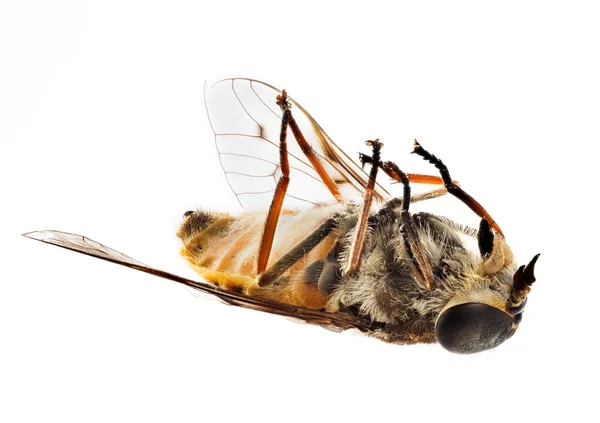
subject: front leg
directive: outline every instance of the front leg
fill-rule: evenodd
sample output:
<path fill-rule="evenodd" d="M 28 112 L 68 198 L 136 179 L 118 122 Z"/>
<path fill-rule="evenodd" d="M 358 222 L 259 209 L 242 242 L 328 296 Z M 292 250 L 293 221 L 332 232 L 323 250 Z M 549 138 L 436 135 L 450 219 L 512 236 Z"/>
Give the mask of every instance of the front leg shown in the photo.
<path fill-rule="evenodd" d="M 414 153 L 418 155 L 436 167 L 440 173 L 444 184 L 449 193 L 459 199 L 480 217 L 486 219 L 495 231 L 503 237 L 505 236 L 499 226 L 482 205 L 467 193 L 453 181 L 447 167 L 441 160 L 424 149 L 415 138 L 414 143 Z"/>

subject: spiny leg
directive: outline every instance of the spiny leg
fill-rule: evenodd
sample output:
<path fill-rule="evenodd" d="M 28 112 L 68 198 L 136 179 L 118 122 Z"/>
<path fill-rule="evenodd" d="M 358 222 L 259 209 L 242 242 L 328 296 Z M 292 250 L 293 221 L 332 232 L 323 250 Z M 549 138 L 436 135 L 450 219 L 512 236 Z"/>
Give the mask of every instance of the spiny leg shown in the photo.
<path fill-rule="evenodd" d="M 483 206 L 467 193 L 451 179 L 448 169 L 441 160 L 427 151 L 415 140 L 413 153 L 417 154 L 425 160 L 434 165 L 439 171 L 447 191 L 461 201 L 480 217 L 486 219 L 495 231 L 503 237 L 505 236 L 499 226 Z"/>
<path fill-rule="evenodd" d="M 355 228 L 344 272 L 344 274 L 349 275 L 353 274 L 358 268 L 360 264 L 360 258 L 364 242 L 364 239 L 367 227 L 368 219 L 373 199 L 373 195 L 380 158 L 380 151 L 383 144 L 377 139 L 374 141 L 367 141 L 366 144 L 372 147 L 373 152 L 371 169 L 363 201 L 363 206 L 359 220 Z"/>
<path fill-rule="evenodd" d="M 402 231 L 406 249 L 411 259 L 414 266 L 417 279 L 422 286 L 428 290 L 432 290 L 436 287 L 432 269 L 426 254 L 420 242 L 415 223 L 413 218 L 409 210 L 411 194 L 410 182 L 408 177 L 397 165 L 389 161 L 380 164 L 383 171 L 393 179 L 403 184 L 403 197 L 390 200 L 378 213 L 384 214 L 401 205 L 402 207 L 401 217 L 402 221 Z"/>

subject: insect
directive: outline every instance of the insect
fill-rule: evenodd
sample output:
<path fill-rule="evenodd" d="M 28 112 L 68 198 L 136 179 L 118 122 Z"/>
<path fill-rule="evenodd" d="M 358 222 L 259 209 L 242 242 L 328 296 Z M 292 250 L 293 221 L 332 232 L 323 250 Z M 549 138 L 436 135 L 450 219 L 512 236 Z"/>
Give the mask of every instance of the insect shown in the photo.
<path fill-rule="evenodd" d="M 316 121 L 285 92 L 263 82 L 247 79 L 227 79 L 205 89 L 205 100 L 221 163 L 229 184 L 246 211 L 238 215 L 195 210 L 186 212 L 177 234 L 182 242 L 181 254 L 205 282 L 199 282 L 156 269 L 81 235 L 55 231 L 34 231 L 24 236 L 166 278 L 219 298 L 228 304 L 281 315 L 337 330 L 356 329 L 370 336 L 395 344 L 436 343 L 455 353 L 473 353 L 494 348 L 512 336 L 520 324 L 528 294 L 535 279 L 534 269 L 539 253 L 527 264 L 518 266 L 498 224 L 484 208 L 451 178 L 447 166 L 415 140 L 413 153 L 430 163 L 436 175 L 404 173 L 394 162 L 382 160 L 382 144 L 377 140 L 366 142 L 372 153 L 359 155 L 360 166 L 352 160 L 330 139 Z M 411 213 L 411 204 L 450 194 L 482 218 L 476 229 L 430 213 Z M 392 197 L 376 180 L 380 171 L 403 185 L 402 197 Z M 411 184 L 432 184 L 437 188 L 420 195 L 411 195 Z M 476 241 L 477 248 L 470 247 L 468 240 Z M 369 175 L 362 170 L 370 166 Z"/>

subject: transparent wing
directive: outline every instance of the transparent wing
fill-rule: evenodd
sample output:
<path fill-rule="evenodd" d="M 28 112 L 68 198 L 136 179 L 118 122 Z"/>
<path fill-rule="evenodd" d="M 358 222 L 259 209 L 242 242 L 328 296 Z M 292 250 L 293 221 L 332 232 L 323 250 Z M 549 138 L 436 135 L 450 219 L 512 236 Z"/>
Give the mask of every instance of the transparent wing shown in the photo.
<path fill-rule="evenodd" d="M 65 232 L 50 230 L 44 230 L 42 231 L 36 231 L 23 234 L 23 236 L 43 242 L 88 255 L 105 260 L 122 263 L 127 263 L 133 266 L 147 267 L 145 264 L 126 255 L 101 244 L 86 237 Z"/>
<path fill-rule="evenodd" d="M 269 207 L 277 182 L 281 174 L 279 163 L 279 138 L 282 114 L 276 103 L 276 96 L 282 92 L 269 84 L 249 79 L 225 79 L 205 88 L 205 101 L 220 160 L 230 186 L 245 210 L 263 210 Z M 369 176 L 333 142 L 314 119 L 297 102 L 290 98 L 294 117 L 306 139 L 315 151 L 327 171 L 336 183 L 344 199 L 361 201 Z M 284 204 L 284 208 L 301 209 L 320 204 L 330 204 L 336 201 L 299 147 L 292 132 L 287 130 L 290 169 L 290 182 Z M 375 197 L 381 201 L 391 196 L 382 186 L 376 185 Z"/>
<path fill-rule="evenodd" d="M 293 306 L 283 303 L 262 300 L 234 292 L 223 290 L 213 285 L 199 282 L 185 278 L 160 270 L 152 268 L 126 255 L 83 236 L 59 231 L 45 230 L 23 234 L 25 237 L 105 260 L 171 280 L 207 294 L 213 295 L 228 304 L 250 309 L 284 316 L 338 331 L 353 328 L 366 332 L 371 331 L 370 322 L 362 318 L 341 312 L 333 313 Z"/>

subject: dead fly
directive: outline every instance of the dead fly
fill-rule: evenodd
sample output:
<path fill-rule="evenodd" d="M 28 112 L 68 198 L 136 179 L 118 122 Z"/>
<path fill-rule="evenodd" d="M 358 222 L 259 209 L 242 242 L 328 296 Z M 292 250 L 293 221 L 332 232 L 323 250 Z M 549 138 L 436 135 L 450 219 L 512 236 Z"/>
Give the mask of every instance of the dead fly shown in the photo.
<path fill-rule="evenodd" d="M 229 183 L 246 212 L 238 215 L 188 210 L 177 234 L 183 244 L 181 254 L 206 283 L 194 281 L 152 268 L 125 255 L 82 236 L 54 231 L 31 232 L 25 236 L 159 276 L 216 296 L 226 303 L 294 318 L 338 330 L 353 328 L 390 343 L 405 344 L 438 342 L 448 350 L 459 353 L 473 353 L 493 348 L 512 336 L 519 324 L 534 275 L 536 256 L 526 265 L 517 265 L 499 226 L 481 205 L 452 180 L 445 164 L 415 141 L 413 153 L 430 163 L 440 176 L 404 173 L 394 162 L 381 160 L 382 144 L 377 140 L 367 142 L 372 154 L 359 157 L 362 166 L 371 166 L 368 175 L 331 141 L 316 121 L 295 101 L 269 84 L 245 79 L 232 79 L 219 82 L 205 91 L 206 104 L 222 167 Z M 453 195 L 482 218 L 478 230 L 430 213 L 411 213 L 410 204 L 447 194 Z M 403 185 L 403 197 L 393 198 L 375 179 L 380 171 Z M 432 191 L 411 197 L 411 183 L 439 185 Z M 476 239 L 479 249 L 469 249 L 465 237 Z M 382 206 L 373 208 L 374 200 Z"/>

